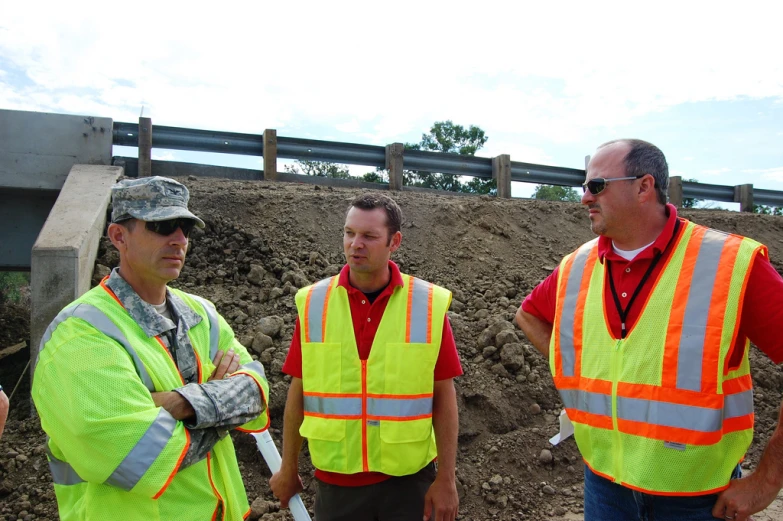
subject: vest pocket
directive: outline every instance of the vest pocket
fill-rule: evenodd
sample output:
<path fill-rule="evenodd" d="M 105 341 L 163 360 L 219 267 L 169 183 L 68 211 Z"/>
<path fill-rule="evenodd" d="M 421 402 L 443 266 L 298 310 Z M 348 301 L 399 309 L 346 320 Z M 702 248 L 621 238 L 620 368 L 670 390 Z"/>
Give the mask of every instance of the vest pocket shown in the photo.
<path fill-rule="evenodd" d="M 340 343 L 302 343 L 302 378 L 305 392 L 311 391 L 326 392 L 337 392 L 341 389 L 342 357 L 342 347 Z"/>
<path fill-rule="evenodd" d="M 408 421 L 396 421 L 382 420 L 380 423 L 380 437 L 383 442 L 396 444 L 405 443 L 414 443 L 429 440 L 432 432 L 432 425 L 431 418 L 425 418 Z"/>
<path fill-rule="evenodd" d="M 328 419 L 305 416 L 304 420 L 300 428 L 300 434 L 307 439 L 312 462 L 315 467 L 324 471 L 346 473 L 348 469 L 348 460 L 346 456 L 345 438 L 346 434 L 346 420 Z"/>
<path fill-rule="evenodd" d="M 440 348 L 431 344 L 407 343 L 387 343 L 385 361 L 385 392 L 389 394 L 416 394 L 431 393 L 434 385 L 434 370 Z"/>

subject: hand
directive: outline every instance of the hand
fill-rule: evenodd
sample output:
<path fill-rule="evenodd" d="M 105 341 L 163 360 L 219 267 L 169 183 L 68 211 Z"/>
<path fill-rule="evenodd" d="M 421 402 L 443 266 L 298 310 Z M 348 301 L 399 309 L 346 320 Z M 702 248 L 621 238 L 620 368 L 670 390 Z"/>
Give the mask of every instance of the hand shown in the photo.
<path fill-rule="evenodd" d="M 425 497 L 425 504 L 423 521 L 454 521 L 458 511 L 459 503 L 459 499 L 454 479 L 446 479 L 438 475 L 430 487 Z"/>
<path fill-rule="evenodd" d="M 240 359 L 239 354 L 234 353 L 233 349 L 229 349 L 228 352 L 218 351 L 213 361 L 215 369 L 208 378 L 208 381 L 217 380 L 227 377 L 238 369 L 240 364 Z"/>
<path fill-rule="evenodd" d="M 727 519 L 735 521 L 746 521 L 752 514 L 762 511 L 775 500 L 780 489 L 765 480 L 761 473 L 754 473 L 747 477 L 730 481 L 729 488 L 721 492 L 712 511 L 713 516 L 720 519 Z"/>
<path fill-rule="evenodd" d="M 288 508 L 289 501 L 295 494 L 303 490 L 304 488 L 301 478 L 295 473 L 285 472 L 282 470 L 273 474 L 269 481 L 269 484 L 275 497 L 279 499 L 282 508 Z"/>
<path fill-rule="evenodd" d="M 154 392 L 150 394 L 156 407 L 162 407 L 172 415 L 176 420 L 181 421 L 195 417 L 195 411 L 189 402 L 177 392 L 171 391 L 165 392 Z"/>

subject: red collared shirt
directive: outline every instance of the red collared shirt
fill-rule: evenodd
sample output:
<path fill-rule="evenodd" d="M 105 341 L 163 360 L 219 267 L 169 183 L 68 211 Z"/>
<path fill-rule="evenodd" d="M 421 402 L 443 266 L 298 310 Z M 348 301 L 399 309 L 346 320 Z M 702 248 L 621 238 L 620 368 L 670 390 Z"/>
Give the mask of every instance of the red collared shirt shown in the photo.
<path fill-rule="evenodd" d="M 404 284 L 398 266 L 389 260 L 389 268 L 391 276 L 390 282 L 371 304 L 363 293 L 349 283 L 349 265 L 344 266 L 339 276 L 338 285 L 344 287 L 348 294 L 353 325 L 360 359 L 364 360 L 368 359 L 374 338 L 388 302 L 395 288 Z M 453 333 L 447 316 L 444 321 L 440 350 L 434 371 L 434 380 L 443 380 L 459 376 L 463 373 Z M 350 474 L 331 473 L 316 469 L 315 476 L 326 483 L 342 486 L 363 486 L 377 483 L 389 478 L 386 474 L 374 472 Z M 298 317 L 287 357 L 282 369 L 284 373 L 297 378 L 302 378 L 302 357 L 299 319 Z"/>
<path fill-rule="evenodd" d="M 757 255 L 752 266 L 744 299 L 739 333 L 731 355 L 730 366 L 739 365 L 744 354 L 743 345 L 747 337 L 776 363 L 783 363 L 783 337 L 779 332 L 779 325 L 783 320 L 783 280 L 765 256 Z M 609 260 L 611 273 L 620 302 L 625 308 L 657 253 L 662 252 L 662 256 L 631 306 L 626 318 L 626 329 L 630 331 L 635 323 L 652 288 L 653 282 L 659 274 L 672 250 L 668 245 L 672 241 L 677 215 L 676 208 L 671 204 L 667 206 L 668 220 L 663 230 L 654 243 L 641 252 L 630 262 L 614 252 L 611 239 L 600 235 L 598 243 L 599 261 Z M 558 268 L 535 288 L 522 303 L 522 310 L 549 324 L 554 322 Z M 612 333 L 615 338 L 621 337 L 621 320 L 607 280 L 604 290 L 605 308 Z M 683 232 L 682 219 L 678 234 Z"/>

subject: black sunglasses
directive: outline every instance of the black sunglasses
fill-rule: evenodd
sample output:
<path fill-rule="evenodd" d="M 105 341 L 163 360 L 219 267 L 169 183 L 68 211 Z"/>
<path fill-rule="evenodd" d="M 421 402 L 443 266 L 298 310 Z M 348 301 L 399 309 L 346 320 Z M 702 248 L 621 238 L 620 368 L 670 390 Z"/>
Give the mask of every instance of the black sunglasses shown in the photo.
<path fill-rule="evenodd" d="M 585 182 L 581 185 L 585 194 L 588 190 L 592 195 L 597 195 L 604 191 L 608 183 L 623 180 L 635 180 L 641 178 L 648 174 L 643 174 L 641 175 L 625 177 L 604 179 L 605 178 L 595 178 Z"/>
<path fill-rule="evenodd" d="M 181 228 L 184 235 L 187 238 L 194 227 L 196 223 L 194 220 L 186 218 L 179 218 L 161 221 L 147 221 L 145 224 L 146 229 L 159 235 L 164 236 L 168 236 L 175 232 L 177 229 Z"/>

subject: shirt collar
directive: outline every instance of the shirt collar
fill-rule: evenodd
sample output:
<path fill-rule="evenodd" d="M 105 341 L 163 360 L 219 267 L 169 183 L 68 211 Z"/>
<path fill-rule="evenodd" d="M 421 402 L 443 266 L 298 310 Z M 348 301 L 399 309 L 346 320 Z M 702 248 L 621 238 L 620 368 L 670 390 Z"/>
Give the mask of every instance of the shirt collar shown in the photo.
<path fill-rule="evenodd" d="M 391 277 L 390 282 L 386 288 L 381 294 L 382 295 L 393 292 L 396 287 L 402 287 L 404 284 L 401 273 L 398 266 L 391 259 L 388 263 Z M 338 286 L 344 287 L 350 296 L 353 292 L 363 293 L 351 285 L 349 279 L 350 268 L 347 263 L 342 269 L 339 275 L 338 282 Z"/>
<path fill-rule="evenodd" d="M 114 294 L 132 318 L 142 329 L 148 337 L 153 337 L 170 330 L 177 328 L 177 324 L 157 313 L 152 305 L 143 300 L 127 282 L 120 276 L 118 268 L 114 268 L 105 284 Z M 167 299 L 171 307 L 174 318 L 181 322 L 185 329 L 190 329 L 199 323 L 202 318 L 178 297 L 166 287 Z"/>
<path fill-rule="evenodd" d="M 648 247 L 637 255 L 637 257 L 633 260 L 649 258 L 653 258 L 655 255 L 664 251 L 671 240 L 673 236 L 676 222 L 678 218 L 676 206 L 667 203 L 665 208 L 667 216 L 667 221 L 662 231 L 653 243 Z M 629 262 L 614 252 L 611 239 L 604 236 L 599 236 L 598 245 L 598 253 L 600 262 L 607 258 L 611 261 Z"/>

